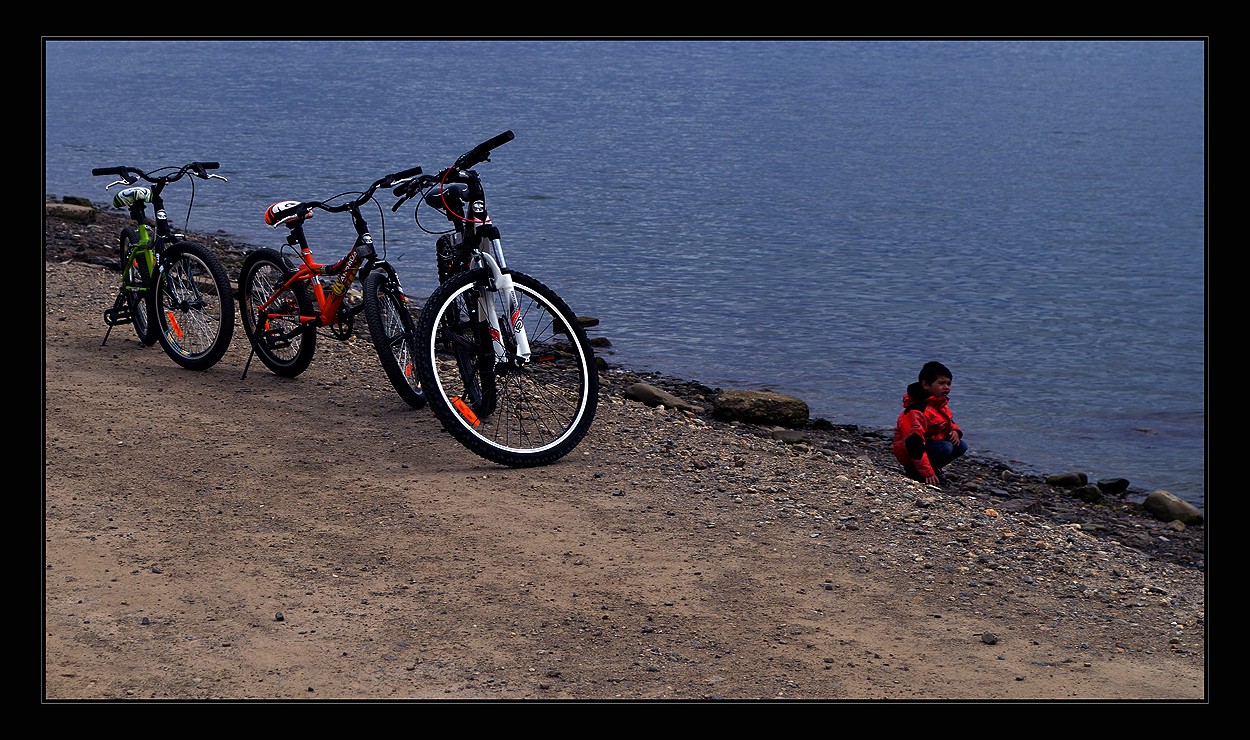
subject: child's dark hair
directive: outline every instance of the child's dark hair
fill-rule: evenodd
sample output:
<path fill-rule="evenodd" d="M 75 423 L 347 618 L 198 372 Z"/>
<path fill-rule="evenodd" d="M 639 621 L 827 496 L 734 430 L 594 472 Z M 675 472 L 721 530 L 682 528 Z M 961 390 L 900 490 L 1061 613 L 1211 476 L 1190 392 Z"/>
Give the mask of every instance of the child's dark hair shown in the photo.
<path fill-rule="evenodd" d="M 923 383 L 932 384 L 939 377 L 945 377 L 953 379 L 951 371 L 942 363 L 935 361 L 930 361 L 925 363 L 919 373 L 918 380 Z"/>

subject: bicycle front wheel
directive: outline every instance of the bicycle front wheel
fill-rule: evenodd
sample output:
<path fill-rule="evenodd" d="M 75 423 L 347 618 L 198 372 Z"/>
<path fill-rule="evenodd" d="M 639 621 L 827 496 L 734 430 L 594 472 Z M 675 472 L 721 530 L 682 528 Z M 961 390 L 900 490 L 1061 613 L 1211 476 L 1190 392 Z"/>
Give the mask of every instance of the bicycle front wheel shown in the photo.
<path fill-rule="evenodd" d="M 226 352 L 234 332 L 235 303 L 229 278 L 222 261 L 202 245 L 187 242 L 180 242 L 166 248 L 157 276 L 155 295 L 155 316 L 158 326 L 158 337 L 167 354 L 179 365 L 192 370 L 205 370 L 217 363 Z"/>
<path fill-rule="evenodd" d="M 439 286 L 421 311 L 417 325 L 419 377 L 430 405 L 443 427 L 469 450 L 489 460 L 514 468 L 552 464 L 576 447 L 588 431 L 595 415 L 599 384 L 593 351 L 582 327 L 565 302 L 539 281 L 520 272 L 510 272 L 520 306 L 510 317 L 506 307 L 498 306 L 507 358 L 496 358 L 488 325 L 480 312 L 479 294 L 486 290 L 487 270 L 464 272 Z M 523 325 L 532 352 L 528 359 L 516 356 L 516 344 L 510 333 L 514 324 Z"/>
<path fill-rule="evenodd" d="M 397 281 L 383 270 L 371 272 L 364 282 L 363 307 L 371 338 L 387 377 L 401 398 L 413 408 L 425 407 L 426 403 L 415 366 L 416 344 L 416 332 L 415 323 L 408 309 L 408 302 Z"/>
<path fill-rule="evenodd" d="M 239 300 L 243 326 L 252 346 L 263 362 L 272 372 L 282 377 L 294 378 L 308 368 L 315 353 L 317 334 L 303 323 L 301 317 L 317 316 L 315 297 L 307 282 L 301 281 L 284 288 L 285 280 L 296 271 L 293 265 L 284 255 L 273 249 L 260 249 L 248 255 L 241 267 L 239 281 Z"/>
<path fill-rule="evenodd" d="M 139 241 L 139 234 L 134 228 L 124 228 L 121 232 L 119 240 L 119 252 L 122 275 L 122 295 L 132 324 L 138 338 L 146 347 L 156 343 L 158 339 L 157 325 L 153 318 L 153 301 L 149 300 L 151 271 L 149 263 L 150 251 L 135 251 L 135 246 Z"/>

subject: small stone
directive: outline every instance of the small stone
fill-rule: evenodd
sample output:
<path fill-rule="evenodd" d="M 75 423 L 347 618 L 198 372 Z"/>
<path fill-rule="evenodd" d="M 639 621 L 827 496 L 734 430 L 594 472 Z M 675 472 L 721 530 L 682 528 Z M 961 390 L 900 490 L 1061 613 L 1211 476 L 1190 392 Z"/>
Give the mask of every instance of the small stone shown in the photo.
<path fill-rule="evenodd" d="M 981 640 L 984 644 L 991 645 L 997 644 L 999 638 L 994 634 L 990 632 L 984 632 L 981 636 Z"/>

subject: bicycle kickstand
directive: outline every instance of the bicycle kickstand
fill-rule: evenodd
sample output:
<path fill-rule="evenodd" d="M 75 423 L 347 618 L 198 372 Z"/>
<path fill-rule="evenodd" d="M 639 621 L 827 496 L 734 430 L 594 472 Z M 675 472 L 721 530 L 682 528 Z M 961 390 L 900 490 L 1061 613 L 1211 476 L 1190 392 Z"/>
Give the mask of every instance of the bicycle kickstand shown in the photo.
<path fill-rule="evenodd" d="M 119 294 L 112 308 L 104 312 L 105 323 L 108 327 L 101 346 L 105 345 L 113 327 L 120 323 L 130 323 L 130 319 L 129 310 L 125 303 L 124 294 Z M 125 314 L 124 319 L 118 319 L 124 310 Z"/>
<path fill-rule="evenodd" d="M 242 375 L 241 374 L 241 379 L 245 379 L 253 357 L 255 356 L 255 345 L 252 343 L 248 358 L 245 364 Z"/>

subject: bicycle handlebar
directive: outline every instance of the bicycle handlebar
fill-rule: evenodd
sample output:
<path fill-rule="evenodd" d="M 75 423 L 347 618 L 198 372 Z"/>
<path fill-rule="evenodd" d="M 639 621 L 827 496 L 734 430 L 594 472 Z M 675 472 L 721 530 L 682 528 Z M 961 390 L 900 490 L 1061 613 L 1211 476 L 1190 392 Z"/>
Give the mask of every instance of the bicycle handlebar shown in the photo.
<path fill-rule="evenodd" d="M 323 201 L 308 201 L 299 203 L 295 210 L 302 215 L 315 208 L 321 209 L 328 212 L 335 213 L 351 210 L 359 207 L 370 200 L 377 189 L 388 189 L 392 187 L 398 182 L 402 183 L 422 175 L 423 169 L 419 166 L 387 175 L 374 182 L 354 200 L 336 205 L 330 205 Z"/>
<path fill-rule="evenodd" d="M 391 207 L 392 212 L 396 211 L 410 198 L 420 191 L 433 185 L 449 180 L 456 181 L 458 171 L 470 168 L 480 163 L 489 161 L 489 157 L 493 150 L 515 138 L 514 131 L 507 130 L 477 145 L 456 159 L 453 165 L 433 176 L 424 175 L 401 184 L 394 191 L 400 197 Z"/>
<path fill-rule="evenodd" d="M 222 176 L 210 173 L 207 171 L 220 168 L 220 163 L 215 161 L 194 161 L 180 167 L 173 174 L 160 176 L 154 174 L 164 169 L 174 169 L 171 167 L 161 168 L 148 173 L 138 168 L 127 166 L 120 166 L 100 168 L 92 168 L 92 176 L 116 175 L 128 184 L 134 183 L 138 178 L 154 184 L 166 184 L 174 182 L 189 173 L 201 179 L 209 179 L 214 178 L 226 180 Z M 116 183 L 110 183 L 107 189 Z"/>

